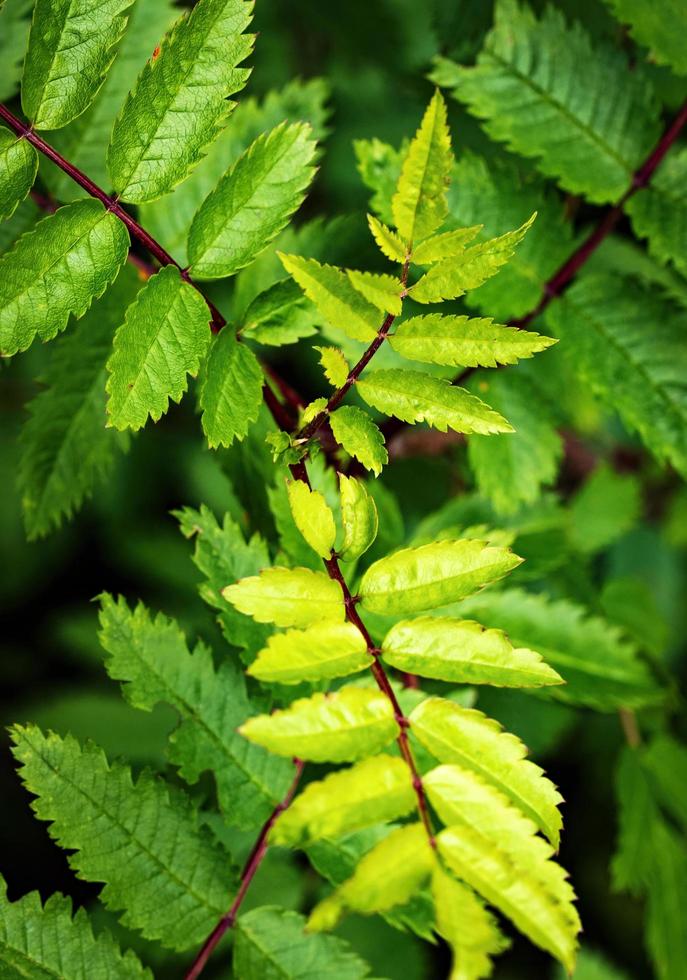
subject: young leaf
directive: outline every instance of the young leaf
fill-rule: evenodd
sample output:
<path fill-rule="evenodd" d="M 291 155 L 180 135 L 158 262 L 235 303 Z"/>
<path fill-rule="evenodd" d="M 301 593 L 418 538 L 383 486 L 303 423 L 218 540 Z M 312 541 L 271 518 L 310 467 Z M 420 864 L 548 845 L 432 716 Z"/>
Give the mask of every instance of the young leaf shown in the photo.
<path fill-rule="evenodd" d="M 491 318 L 472 318 L 465 316 L 432 314 L 410 318 L 395 326 L 388 342 L 398 353 L 409 359 L 428 363 L 468 367 L 495 367 L 499 364 L 515 364 L 519 359 L 528 358 L 556 343 L 554 339 L 531 332 L 495 324 Z"/>
<path fill-rule="evenodd" d="M 515 649 L 501 630 L 486 629 L 476 622 L 445 617 L 426 616 L 396 623 L 387 634 L 382 645 L 383 659 L 392 666 L 405 672 L 461 684 L 489 684 L 499 687 L 538 687 L 564 683 L 559 674 L 545 663 L 537 652 L 523 648 Z"/>
<path fill-rule="evenodd" d="M 687 347 L 684 342 L 687 313 L 677 310 L 653 291 L 639 285 L 636 281 L 608 275 L 590 275 L 576 282 L 557 303 L 551 306 L 547 315 L 580 376 L 604 401 L 617 410 L 626 424 L 638 432 L 647 446 L 659 460 L 669 460 L 682 475 L 687 475 Z M 652 324 L 652 330 L 647 332 L 647 322 Z"/>
<path fill-rule="evenodd" d="M 382 275 L 354 270 L 347 270 L 347 275 L 353 287 L 378 309 L 396 316 L 401 313 L 403 287 L 400 280 L 390 275 Z"/>
<path fill-rule="evenodd" d="M 391 704 L 383 693 L 372 689 L 349 686 L 328 694 L 319 693 L 293 702 L 289 708 L 249 719 L 239 730 L 248 739 L 278 755 L 299 758 L 315 762 L 344 762 L 355 761 L 377 753 L 397 737 L 399 730 Z"/>
<path fill-rule="evenodd" d="M 96 939 L 84 908 L 79 908 L 74 916 L 71 900 L 59 894 L 53 894 L 42 906 L 39 892 L 32 891 L 13 903 L 7 900 L 5 881 L 0 877 L 0 969 L 6 978 L 18 977 L 34 980 L 58 976 L 64 980 L 82 980 L 87 977 L 97 977 L 101 980 L 152 980 L 152 972 L 144 967 L 133 952 L 128 950 L 123 955 L 109 931 L 100 931 Z"/>
<path fill-rule="evenodd" d="M 316 572 L 306 568 L 288 568 L 276 567 L 263 570 L 259 576 L 244 578 L 240 581 L 223 589 L 222 594 L 240 612 L 251 616 L 258 622 L 269 622 L 282 627 L 305 627 L 322 622 L 343 622 L 345 617 L 343 594 L 339 585 L 323 572 Z"/>
<path fill-rule="evenodd" d="M 241 342 L 229 327 L 225 327 L 212 342 L 203 373 L 199 390 L 199 400 L 202 411 L 201 422 L 210 447 L 230 446 L 235 439 L 242 440 L 247 434 L 250 424 L 256 421 L 261 403 L 264 379 L 261 367 L 255 355 L 246 344 Z"/>
<path fill-rule="evenodd" d="M 338 937 L 308 934 L 305 930 L 306 920 L 296 912 L 267 906 L 254 909 L 239 918 L 236 925 L 232 966 L 232 975 L 238 980 L 266 980 L 278 977 L 282 980 L 367 980 L 370 976 L 370 968 L 345 941 Z"/>
<path fill-rule="evenodd" d="M 372 215 L 368 214 L 367 217 L 369 228 L 378 246 L 382 252 L 388 259 L 402 264 L 406 261 L 407 255 L 407 250 L 401 237 Z"/>
<path fill-rule="evenodd" d="M 131 612 L 122 598 L 117 601 L 105 593 L 101 598 L 100 621 L 100 642 L 108 654 L 105 664 L 109 677 L 122 682 L 123 695 L 133 707 L 148 711 L 161 701 L 171 705 L 179 714 L 180 724 L 170 737 L 170 758 L 186 781 L 193 785 L 204 771 L 212 772 L 216 780 L 219 803 L 225 816 L 232 824 L 247 829 L 261 825 L 285 793 L 292 778 L 291 767 L 243 739 L 236 730 L 251 712 L 242 677 L 229 663 L 216 672 L 209 649 L 200 644 L 191 652 L 181 631 L 175 622 L 159 614 L 153 619 L 141 603 Z"/>
<path fill-rule="evenodd" d="M 435 303 L 454 299 L 463 295 L 466 291 L 477 288 L 497 273 L 510 258 L 536 218 L 536 211 L 521 227 L 485 242 L 474 245 L 454 256 L 449 257 L 437 263 L 408 290 L 408 295 L 419 303 Z"/>
<path fill-rule="evenodd" d="M 69 315 L 82 316 L 95 298 L 99 297 L 115 278 L 127 256 L 129 240 L 125 226 L 98 201 L 90 200 L 65 206 L 40 221 L 33 230 L 26 233 L 0 259 L 0 354 L 10 356 L 28 348 L 37 334 L 43 342 L 52 339 L 66 327 Z"/>
<path fill-rule="evenodd" d="M 367 569 L 361 581 L 359 590 L 363 607 L 373 612 L 387 615 L 406 614 L 447 605 L 471 594 L 484 586 L 501 578 L 520 564 L 522 560 L 507 548 L 491 547 L 479 540 L 465 539 L 453 541 L 441 541 L 416 548 L 403 549 L 377 561 Z"/>
<path fill-rule="evenodd" d="M 586 705 L 602 711 L 611 711 L 621 707 L 631 708 L 660 702 L 664 695 L 632 643 L 626 640 L 618 629 L 599 618 L 589 616 L 587 610 L 566 600 L 552 600 L 544 594 L 528 594 L 516 589 L 472 597 L 460 611 L 476 618 L 490 626 L 506 630 L 513 644 L 537 650 L 565 681 L 564 685 L 548 688 L 547 693 L 567 703 Z"/>
<path fill-rule="evenodd" d="M 368 668 L 373 662 L 373 657 L 368 653 L 366 642 L 360 632 L 353 624 L 332 622 L 316 624 L 303 631 L 295 630 L 273 634 L 249 668 L 248 673 L 262 681 L 270 683 L 295 684 L 304 681 L 311 682 L 345 676 Z"/>
<path fill-rule="evenodd" d="M 252 6 L 243 0 L 200 0 L 190 13 L 183 14 L 161 44 L 158 54 L 147 62 L 115 122 L 108 150 L 108 165 L 114 189 L 120 198 L 133 203 L 156 199 L 184 179 L 201 158 L 204 147 L 215 138 L 234 105 L 228 98 L 243 87 L 249 74 L 247 69 L 237 67 L 251 52 L 253 37 L 242 33 L 250 21 Z"/>
<path fill-rule="evenodd" d="M 309 921 L 309 928 L 315 930 L 332 928 L 343 908 L 365 914 L 387 911 L 395 906 L 408 902 L 431 874 L 434 862 L 434 858 L 424 827 L 418 822 L 395 829 L 363 857 L 351 878 L 346 881 L 330 896 L 314 909 Z"/>
<path fill-rule="evenodd" d="M 127 265 L 104 296 L 95 302 L 75 328 L 57 342 L 43 380 L 48 387 L 28 403 L 29 415 L 20 437 L 21 454 L 18 478 L 27 533 L 30 540 L 44 535 L 59 524 L 63 515 L 70 516 L 92 491 L 96 483 L 111 467 L 118 448 L 123 447 L 124 438 L 106 425 L 106 361 L 111 351 L 112 337 L 141 284 L 133 268 Z"/>
<path fill-rule="evenodd" d="M 501 952 L 509 946 L 509 942 L 501 933 L 494 918 L 473 891 L 437 866 L 432 874 L 432 889 L 437 919 L 436 930 L 453 949 L 454 961 L 450 980 L 482 980 L 491 976 L 493 966 L 490 957 Z"/>
<path fill-rule="evenodd" d="M 20 138 L 4 127 L 0 127 L 0 171 L 2 178 L 0 185 L 0 222 L 11 216 L 30 191 L 36 175 L 38 164 L 38 156 L 33 146 L 25 138 Z"/>
<path fill-rule="evenodd" d="M 479 711 L 465 708 L 443 698 L 430 697 L 415 708 L 410 715 L 412 732 L 439 762 L 457 764 L 476 773 L 502 793 L 543 831 L 554 847 L 558 848 L 562 819 L 557 806 L 564 800 L 539 766 L 526 759 L 527 748 L 516 736 L 503 731 L 501 725 Z"/>
<path fill-rule="evenodd" d="M 270 837 L 272 843 L 280 845 L 301 846 L 325 838 L 335 838 L 342 834 L 407 815 L 415 806 L 416 800 L 407 765 L 401 758 L 387 755 L 375 755 L 348 768 L 330 774 L 320 781 L 311 783 L 305 789 L 279 818 Z"/>
<path fill-rule="evenodd" d="M 379 411 L 410 423 L 425 422 L 442 432 L 449 430 L 469 434 L 476 433 L 487 434 L 512 431 L 510 423 L 475 396 L 445 380 L 416 371 L 392 369 L 372 371 L 356 383 L 357 391 L 368 404 Z"/>
<path fill-rule="evenodd" d="M 366 412 L 355 406 L 343 406 L 330 414 L 330 424 L 334 437 L 347 453 L 355 458 L 367 469 L 371 471 L 377 476 L 381 473 L 383 466 L 389 461 L 382 433 Z"/>
<path fill-rule="evenodd" d="M 250 304 L 243 315 L 239 333 L 261 344 L 277 346 L 293 343 L 302 338 L 312 335 L 317 332 L 317 318 L 314 310 L 296 283 L 289 279 L 283 279 L 276 282 L 258 295 Z"/>
<path fill-rule="evenodd" d="M 350 338 L 364 342 L 373 340 L 380 325 L 380 313 L 376 306 L 363 297 L 354 287 L 342 269 L 329 265 L 322 265 L 314 259 L 310 259 L 278 253 L 280 259 L 287 272 L 292 275 L 307 297 L 314 303 L 322 317 L 330 324 L 339 328 Z"/>
<path fill-rule="evenodd" d="M 226 582 L 257 574 L 271 563 L 265 541 L 256 533 L 247 542 L 239 526 L 226 513 L 220 525 L 208 507 L 202 505 L 198 511 L 186 507 L 173 515 L 179 520 L 181 530 L 186 538 L 195 537 L 194 563 L 205 578 L 199 587 L 199 592 L 204 601 L 218 611 L 218 619 L 225 637 L 230 644 L 246 651 L 244 657 L 249 664 L 263 645 L 269 632 L 268 628 L 239 613 L 221 594 Z"/>
<path fill-rule="evenodd" d="M 667 5 L 652 5 L 639 0 L 605 0 L 612 8 L 618 20 L 629 27 L 629 33 L 637 43 L 649 49 L 651 61 L 661 65 L 669 65 L 677 75 L 687 75 L 687 53 L 681 41 L 687 34 L 687 10 L 680 2 Z"/>
<path fill-rule="evenodd" d="M 350 369 L 349 365 L 341 350 L 335 347 L 322 347 L 316 346 L 314 349 L 318 351 L 320 355 L 320 363 L 322 364 L 325 375 L 330 384 L 335 388 L 343 387 L 349 375 Z"/>
<path fill-rule="evenodd" d="M 203 297 L 181 277 L 179 270 L 173 266 L 166 266 L 149 279 L 127 311 L 124 321 L 115 334 L 112 355 L 107 365 L 109 375 L 107 385 L 109 423 L 121 430 L 128 428 L 136 430 L 144 426 L 149 416 L 155 422 L 168 410 L 169 398 L 178 403 L 187 387 L 187 376 L 196 374 L 210 343 L 209 311 Z"/>
<path fill-rule="evenodd" d="M 99 0 L 94 4 L 88 0 L 36 0 L 25 63 L 21 95 L 22 109 L 34 128 L 40 130 L 59 129 L 81 114 L 90 104 L 101 86 L 127 22 L 127 11 L 133 0 Z"/>
<path fill-rule="evenodd" d="M 476 225 L 471 227 L 461 228 L 435 235 L 427 239 L 415 247 L 412 254 L 412 263 L 418 265 L 429 265 L 444 259 L 460 255 L 464 250 L 466 245 L 476 237 L 482 229 L 482 225 Z"/>
<path fill-rule="evenodd" d="M 39 819 L 50 822 L 50 834 L 63 848 L 75 851 L 68 860 L 82 879 L 106 883 L 99 896 L 107 907 L 120 913 L 123 926 L 139 930 L 145 938 L 157 940 L 169 949 L 184 950 L 201 942 L 227 907 L 231 890 L 230 860 L 205 828 L 199 826 L 197 816 L 186 797 L 146 771 L 134 783 L 130 769 L 119 763 L 109 765 L 102 751 L 91 743 L 82 748 L 72 736 L 45 735 L 35 726 L 15 726 L 12 731 L 15 756 L 22 765 L 20 774 L 25 787 L 38 798 L 32 805 Z"/>
<path fill-rule="evenodd" d="M 348 478 L 342 472 L 339 476 L 339 485 L 341 501 L 341 513 L 344 535 L 340 551 L 340 557 L 347 561 L 352 561 L 364 554 L 376 539 L 378 528 L 378 515 L 374 500 L 368 493 L 364 483 L 354 478 Z"/>
<path fill-rule="evenodd" d="M 322 558 L 329 558 L 335 543 L 336 531 L 334 516 L 324 497 L 319 491 L 311 489 L 307 484 L 299 480 L 291 480 L 286 482 L 290 508 L 295 524 L 310 547 Z"/>
<path fill-rule="evenodd" d="M 447 214 L 446 192 L 453 158 L 444 101 L 438 89 L 434 94 L 415 137 L 411 143 L 404 161 L 396 192 L 392 201 L 392 211 L 399 235 L 407 243 L 418 242 L 430 235 L 442 224 Z"/>
<path fill-rule="evenodd" d="M 514 0 L 500 0 L 496 7 L 494 28 L 487 36 L 474 68 L 447 64 L 454 96 L 466 104 L 471 112 L 483 120 L 486 133 L 524 156 L 536 158 L 538 168 L 573 194 L 583 194 L 597 205 L 617 200 L 629 185 L 632 174 L 649 152 L 657 137 L 658 109 L 655 97 L 642 72 L 629 72 L 626 56 L 605 43 L 593 44 L 578 22 L 568 27 L 560 10 L 547 8 L 539 22 L 529 7 Z"/>
<path fill-rule="evenodd" d="M 232 275 L 245 266 L 281 231 L 303 200 L 305 192 L 314 175 L 312 163 L 316 145 L 310 137 L 311 128 L 305 123 L 288 124 L 284 123 L 254 141 L 221 180 L 196 213 L 189 233 L 188 254 L 194 277 L 201 279 L 215 279 Z"/>

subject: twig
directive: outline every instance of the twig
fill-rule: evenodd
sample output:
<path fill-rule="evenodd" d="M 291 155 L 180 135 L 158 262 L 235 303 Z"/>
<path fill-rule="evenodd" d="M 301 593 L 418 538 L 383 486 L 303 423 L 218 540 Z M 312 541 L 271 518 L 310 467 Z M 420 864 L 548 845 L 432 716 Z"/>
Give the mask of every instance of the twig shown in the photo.
<path fill-rule="evenodd" d="M 212 953 L 227 931 L 234 926 L 241 905 L 252 880 L 258 869 L 268 848 L 267 839 L 269 832 L 280 814 L 288 808 L 295 793 L 305 765 L 302 760 L 294 759 L 295 776 L 284 798 L 275 808 L 263 826 L 246 861 L 242 871 L 238 890 L 229 910 L 219 921 L 203 945 L 192 965 L 185 975 L 185 980 L 196 980 L 200 975 Z"/>

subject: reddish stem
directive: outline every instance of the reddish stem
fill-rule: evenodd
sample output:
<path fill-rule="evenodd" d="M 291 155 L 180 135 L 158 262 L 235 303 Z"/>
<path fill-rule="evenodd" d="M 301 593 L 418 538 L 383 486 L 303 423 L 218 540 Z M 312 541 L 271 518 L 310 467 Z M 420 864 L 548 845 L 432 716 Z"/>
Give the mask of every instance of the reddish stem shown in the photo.
<path fill-rule="evenodd" d="M 301 777 L 304 766 L 303 760 L 294 759 L 295 776 L 284 798 L 275 808 L 263 826 L 247 859 L 241 874 L 239 887 L 233 902 L 226 915 L 221 918 L 205 942 L 189 970 L 185 975 L 185 980 L 196 980 L 200 975 L 212 953 L 225 934 L 235 923 L 241 905 L 252 880 L 261 864 L 267 850 L 267 837 L 278 816 L 290 805 Z"/>

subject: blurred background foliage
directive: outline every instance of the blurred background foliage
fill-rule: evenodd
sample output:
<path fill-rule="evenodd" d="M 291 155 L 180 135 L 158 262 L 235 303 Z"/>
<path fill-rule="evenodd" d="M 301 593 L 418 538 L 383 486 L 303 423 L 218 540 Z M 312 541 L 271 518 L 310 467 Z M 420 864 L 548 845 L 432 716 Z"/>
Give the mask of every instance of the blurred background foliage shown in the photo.
<path fill-rule="evenodd" d="M 16 482 L 19 431 L 50 351 L 38 344 L 22 357 L 3 366 L 0 376 L 0 563 L 0 606 L 3 614 L 2 723 L 31 720 L 60 732 L 93 737 L 111 755 L 124 755 L 138 766 L 165 767 L 165 737 L 175 722 L 168 711 L 138 712 L 126 705 L 103 669 L 92 599 L 102 591 L 120 592 L 176 617 L 187 631 L 222 646 L 213 617 L 197 596 L 198 574 L 171 510 L 205 503 L 220 515 L 226 510 L 277 540 L 263 485 L 273 480 L 272 463 L 257 434 L 231 453 L 205 449 L 191 398 L 139 434 L 76 518 L 45 539 L 27 543 Z M 474 490 L 479 460 L 469 460 L 464 442 L 399 439 L 377 488 L 386 547 L 447 526 L 485 523 L 514 529 L 518 552 L 528 558 L 520 580 L 580 602 L 616 623 L 678 684 L 685 681 L 687 492 L 672 469 L 660 467 L 620 421 L 575 380 L 557 369 L 553 351 L 550 382 L 562 436 L 559 472 L 550 489 L 513 512 L 498 512 Z M 364 268 L 379 265 L 363 220 L 370 194 L 358 173 L 354 141 L 376 139 L 398 146 L 412 133 L 433 89 L 427 77 L 437 53 L 470 65 L 494 17 L 489 0 L 351 0 L 335 6 L 316 0 L 257 0 L 254 26 L 259 33 L 247 95 L 259 97 L 296 79 L 322 78 L 319 129 L 327 134 L 316 184 L 297 221 L 342 216 L 330 232 L 331 258 Z M 585 951 L 576 975 L 581 980 L 653 976 L 642 941 L 642 903 L 612 891 L 608 869 L 618 823 L 612 772 L 624 736 L 616 715 L 585 712 L 512 692 L 487 691 L 477 703 L 521 736 L 559 785 L 567 802 L 561 863 L 570 870 L 580 900 Z M 45 896 L 58 889 L 90 904 L 98 889 L 75 880 L 65 858 L 33 817 L 5 746 L 0 773 L 3 812 L 0 863 L 13 897 L 35 887 Z M 375 920 L 351 918 L 341 931 L 371 964 L 374 975 L 409 980 L 446 975 L 448 955 Z M 268 902 L 301 909 L 312 900 L 318 879 L 296 859 L 274 851 L 261 870 L 246 907 Z M 594 37 L 608 38 L 635 60 L 648 60 L 600 0 L 557 0 L 555 6 L 583 23 Z M 507 157 L 459 103 L 451 99 L 449 119 L 459 162 L 469 150 L 496 164 Z M 276 351 L 275 365 L 309 399 L 323 392 L 321 374 L 309 341 Z M 548 960 L 519 939 L 495 969 L 501 980 L 559 975 Z M 646 68 L 668 116 L 687 96 L 687 82 L 648 61 Z M 623 223 L 594 260 L 603 269 L 627 268 L 635 254 L 627 224 Z M 597 218 L 601 209 L 560 194 L 575 238 Z M 528 193 L 544 194 L 539 181 L 527 160 L 509 157 Z M 178 960 L 150 960 L 158 976 L 179 976 Z M 675 689 L 675 732 L 687 737 L 682 700 Z M 133 934 L 125 939 L 145 956 L 156 956 Z M 232 834 L 231 847 L 240 855 L 251 843 Z M 110 915 L 107 924 L 123 933 Z"/>

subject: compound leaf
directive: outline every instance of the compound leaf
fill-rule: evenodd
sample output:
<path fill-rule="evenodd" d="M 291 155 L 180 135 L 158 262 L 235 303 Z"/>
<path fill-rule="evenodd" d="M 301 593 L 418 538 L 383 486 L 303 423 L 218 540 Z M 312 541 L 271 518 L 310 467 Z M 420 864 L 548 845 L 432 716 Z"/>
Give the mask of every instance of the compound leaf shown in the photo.
<path fill-rule="evenodd" d="M 398 316 L 401 312 L 403 286 L 399 279 L 387 274 L 382 275 L 354 270 L 347 270 L 347 275 L 354 288 L 379 310 Z"/>
<path fill-rule="evenodd" d="M 304 568 L 288 568 L 276 567 L 262 570 L 260 575 L 246 578 L 223 589 L 222 595 L 240 612 L 253 617 L 257 622 L 270 623 L 285 627 L 306 627 L 319 622 L 343 622 L 345 617 L 343 594 L 339 585 L 324 573 Z"/>
<path fill-rule="evenodd" d="M 333 387 L 338 388 L 344 385 L 349 375 L 350 369 L 349 365 L 343 353 L 339 348 L 333 347 L 322 347 L 316 346 L 314 349 L 318 351 L 320 355 L 320 359 L 326 378 Z"/>
<path fill-rule="evenodd" d="M 247 672 L 264 682 L 291 684 L 307 681 L 311 682 L 345 676 L 367 668 L 373 663 L 373 657 L 367 652 L 367 645 L 360 631 L 348 622 L 312 624 L 307 630 L 290 630 L 272 635 Z"/>
<path fill-rule="evenodd" d="M 687 258 L 685 254 L 684 244 L 687 234 L 687 194 L 685 190 L 687 179 L 687 149 L 683 148 L 669 154 L 653 175 L 648 186 L 641 189 L 628 200 L 624 208 L 630 218 L 634 232 L 638 237 L 648 239 L 649 252 L 662 262 L 672 262 L 683 275 L 687 275 Z"/>

